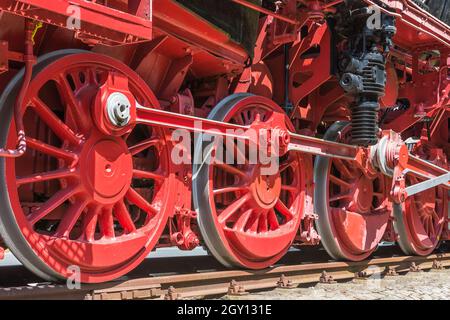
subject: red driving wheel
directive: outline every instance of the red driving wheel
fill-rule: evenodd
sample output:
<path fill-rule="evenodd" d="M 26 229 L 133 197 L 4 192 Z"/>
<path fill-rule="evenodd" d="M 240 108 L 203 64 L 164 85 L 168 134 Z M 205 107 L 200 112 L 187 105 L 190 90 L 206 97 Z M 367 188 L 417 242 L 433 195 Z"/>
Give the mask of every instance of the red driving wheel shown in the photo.
<path fill-rule="evenodd" d="M 429 189 L 407 198 L 403 204 L 394 204 L 394 226 L 398 236 L 397 242 L 404 253 L 410 255 L 416 255 L 425 256 L 431 254 L 438 245 L 445 223 L 445 217 L 448 211 L 448 195 L 447 190 L 437 187 Z M 406 176 L 407 185 L 412 185 L 422 182 L 418 178 L 411 176 Z"/>
<path fill-rule="evenodd" d="M 385 178 L 381 173 L 373 174 L 366 172 L 349 161 L 335 158 L 317 157 L 315 164 L 315 173 L 314 177 L 315 185 L 314 203 L 316 212 L 320 217 L 316 222 L 322 243 L 327 251 L 334 259 L 356 261 L 364 260 L 375 251 L 387 228 L 390 212 L 387 197 L 388 186 Z M 347 122 L 337 122 L 329 128 L 324 139 L 344 143 L 350 141 L 351 127 Z"/>
<path fill-rule="evenodd" d="M 145 83 L 130 69 L 119 61 L 102 55 L 69 51 L 59 51 L 40 58 L 34 70 L 33 79 L 27 91 L 25 108 L 22 112 L 28 146 L 26 154 L 18 159 L 0 159 L 2 205 L 0 223 L 2 235 L 12 251 L 23 264 L 42 277 L 51 280 L 69 278 L 79 269 L 81 282 L 102 282 L 111 280 L 128 272 L 138 265 L 155 246 L 164 229 L 169 215 L 173 210 L 172 188 L 173 180 L 169 158 L 170 153 L 167 133 L 162 129 L 136 126 L 132 131 L 120 136 L 107 135 L 97 128 L 93 110 L 94 98 L 110 73 L 120 74 L 128 78 L 130 91 L 141 105 L 158 106 L 158 101 Z M 1 119 L 10 119 L 15 94 L 21 83 L 22 74 L 19 74 L 5 91 L 1 100 Z M 15 126 L 12 121 L 10 126 L 1 126 L 1 140 L 9 147 L 14 147 L 17 140 Z"/>
<path fill-rule="evenodd" d="M 224 147 L 223 155 L 231 151 L 235 159 L 233 163 L 217 160 L 215 144 L 209 139 L 199 138 L 195 152 L 197 160 L 200 153 L 204 156 L 203 161 L 194 164 L 193 196 L 202 236 L 210 252 L 224 265 L 254 269 L 262 269 L 274 264 L 287 252 L 297 233 L 303 212 L 305 192 L 305 174 L 302 170 L 302 155 L 290 151 L 279 159 L 279 170 L 269 175 L 261 174 L 263 165 L 250 160 L 249 154 L 237 146 L 237 142 L 220 145 Z M 269 99 L 247 94 L 237 94 L 224 99 L 212 112 L 208 118 L 243 125 L 251 125 L 255 120 L 267 125 L 268 121 L 274 113 L 285 113 Z M 293 131 L 291 123 L 286 116 L 286 126 Z"/>

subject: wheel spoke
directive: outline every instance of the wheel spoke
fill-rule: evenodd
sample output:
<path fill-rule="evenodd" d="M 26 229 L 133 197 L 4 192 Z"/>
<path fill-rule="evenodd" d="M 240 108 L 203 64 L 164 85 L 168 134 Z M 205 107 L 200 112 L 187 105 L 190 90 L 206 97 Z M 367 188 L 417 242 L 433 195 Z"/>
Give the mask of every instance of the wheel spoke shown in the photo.
<path fill-rule="evenodd" d="M 114 212 L 115 216 L 120 224 L 125 230 L 127 233 L 131 233 L 137 230 L 136 229 L 136 228 L 133 221 L 132 222 L 131 216 L 124 202 L 120 201 L 116 206 Z"/>
<path fill-rule="evenodd" d="M 99 227 L 101 232 L 104 237 L 109 238 L 115 238 L 114 223 L 112 211 L 112 208 L 105 208 L 100 215 L 98 219 L 99 219 Z"/>
<path fill-rule="evenodd" d="M 249 125 L 250 123 L 250 118 L 248 114 L 248 112 L 242 112 L 242 114 L 243 120 L 246 125 Z"/>
<path fill-rule="evenodd" d="M 130 188 L 127 193 L 126 195 L 126 199 L 131 203 L 135 205 L 146 212 L 146 213 L 154 215 L 158 214 L 159 211 L 155 208 L 142 196 L 134 189 Z"/>
<path fill-rule="evenodd" d="M 64 216 L 60 222 L 58 226 L 57 230 L 54 236 L 58 238 L 64 237 L 69 238 L 70 233 L 86 207 L 88 203 L 87 199 L 82 201 L 78 201 L 73 204 L 64 214 Z"/>
<path fill-rule="evenodd" d="M 333 163 L 339 171 L 345 175 L 346 177 L 350 177 L 354 176 L 354 174 L 350 168 L 348 167 L 347 162 L 343 161 L 345 160 L 335 158 L 334 160 L 333 158 Z"/>
<path fill-rule="evenodd" d="M 433 220 L 430 215 L 430 218 L 428 219 L 429 223 L 430 238 L 434 239 L 436 238 L 436 234 L 435 225 L 434 226 Z"/>
<path fill-rule="evenodd" d="M 37 173 L 30 175 L 21 177 L 17 177 L 16 182 L 17 180 L 17 185 L 18 187 L 25 184 L 29 184 L 47 181 L 51 180 L 67 178 L 75 176 L 75 169 L 59 169 L 61 170 L 49 171 L 50 172 Z"/>
<path fill-rule="evenodd" d="M 77 70 L 73 70 L 69 72 L 66 72 L 66 76 L 70 76 L 75 86 L 75 91 L 79 90 L 83 85 L 80 80 L 79 75 L 79 69 Z"/>
<path fill-rule="evenodd" d="M 294 159 L 289 159 L 284 163 L 280 164 L 279 171 L 280 173 L 283 172 L 290 167 L 292 167 L 294 165 L 295 161 Z"/>
<path fill-rule="evenodd" d="M 379 215 L 385 215 L 386 213 L 386 209 L 387 211 L 386 207 L 381 207 L 373 210 L 372 209 L 370 213 L 372 216 Z"/>
<path fill-rule="evenodd" d="M 243 126 L 245 125 L 245 124 L 242 118 L 241 114 L 236 115 L 238 116 L 233 117 L 233 120 L 235 120 L 236 124 Z"/>
<path fill-rule="evenodd" d="M 351 198 L 351 194 L 345 193 L 341 193 L 336 195 L 335 195 L 331 197 L 330 197 L 329 201 L 331 202 L 340 200 L 348 198 Z"/>
<path fill-rule="evenodd" d="M 421 221 L 424 228 L 427 236 L 431 235 L 430 234 L 429 225 L 427 217 L 425 217 L 427 216 L 423 217 Z"/>
<path fill-rule="evenodd" d="M 434 210 L 433 209 L 432 214 L 433 220 L 436 221 L 437 224 L 441 224 L 444 220 L 444 217 L 439 217 L 436 211 Z"/>
<path fill-rule="evenodd" d="M 91 84 L 98 85 L 99 83 L 98 84 L 97 72 L 98 72 L 97 68 L 89 68 L 88 71 L 87 78 L 89 83 Z"/>
<path fill-rule="evenodd" d="M 288 191 L 286 192 L 294 193 L 294 194 L 298 192 L 298 187 L 296 187 L 292 185 L 282 185 L 281 188 L 281 190 Z"/>
<path fill-rule="evenodd" d="M 343 180 L 335 176 L 330 174 L 330 176 L 329 177 L 331 182 L 342 187 L 349 189 L 351 188 L 351 185 Z"/>
<path fill-rule="evenodd" d="M 254 213 L 251 218 L 247 223 L 247 227 L 249 224 L 249 226 L 247 229 L 247 231 L 257 233 L 259 224 L 259 219 L 261 215 L 261 211 L 257 212 L 254 212 Z"/>
<path fill-rule="evenodd" d="M 224 223 L 243 205 L 249 200 L 251 196 L 250 193 L 246 193 L 245 195 L 238 199 L 230 205 L 219 214 L 218 219 L 219 223 L 223 224 Z"/>
<path fill-rule="evenodd" d="M 222 170 L 227 172 L 233 175 L 236 175 L 244 179 L 247 177 L 246 174 L 237 168 L 228 164 L 222 163 L 216 163 L 215 166 Z"/>
<path fill-rule="evenodd" d="M 265 211 L 261 213 L 258 220 L 258 232 L 262 233 L 263 232 L 267 232 L 268 230 L 268 211 Z"/>
<path fill-rule="evenodd" d="M 35 97 L 32 102 L 35 108 L 34 109 L 42 120 L 46 123 L 55 134 L 62 140 L 66 140 L 70 143 L 75 145 L 79 145 L 81 143 L 81 139 L 77 136 L 75 134 L 72 129 L 67 126 L 64 122 L 60 120 L 48 106 L 40 99 Z"/>
<path fill-rule="evenodd" d="M 151 148 L 152 146 L 156 146 L 160 144 L 161 142 L 161 140 L 157 138 L 150 138 L 137 144 L 129 148 L 129 152 L 130 152 L 132 156 L 134 156 L 147 149 Z"/>
<path fill-rule="evenodd" d="M 245 228 L 249 220 L 252 215 L 253 211 L 253 209 L 249 209 L 240 215 L 233 226 L 233 230 L 238 231 L 243 231 Z"/>
<path fill-rule="evenodd" d="M 384 198 L 385 196 L 385 194 L 381 192 L 373 192 L 373 195 L 378 198 Z"/>
<path fill-rule="evenodd" d="M 82 108 L 82 107 L 76 98 L 72 89 L 65 75 L 61 73 L 57 80 L 57 86 L 60 95 L 63 100 L 69 108 L 79 131 L 83 132 L 87 132 L 89 124 L 89 122 L 86 118 L 86 114 Z"/>
<path fill-rule="evenodd" d="M 83 223 L 84 237 L 87 241 L 92 242 L 95 238 L 96 229 L 98 220 L 98 216 L 100 212 L 100 207 L 96 207 L 94 208 L 90 208 L 87 213 L 83 216 Z"/>
<path fill-rule="evenodd" d="M 27 147 L 42 153 L 59 159 L 71 161 L 76 161 L 78 157 L 73 153 L 64 150 L 47 144 L 45 143 L 29 137 L 26 138 L 27 142 Z"/>
<path fill-rule="evenodd" d="M 243 185 L 238 185 L 234 186 L 224 187 L 219 189 L 215 189 L 213 192 L 214 196 L 215 196 L 227 193 L 238 192 L 246 191 L 247 190 L 247 186 Z"/>
<path fill-rule="evenodd" d="M 61 190 L 57 192 L 38 209 L 30 214 L 28 217 L 29 224 L 35 225 L 39 221 L 45 217 L 62 204 L 71 197 L 77 193 L 77 188 L 73 187 L 68 187 L 68 188 Z"/>
<path fill-rule="evenodd" d="M 243 145 L 244 149 L 243 151 L 239 144 L 235 142 L 233 142 L 233 154 L 236 158 L 234 159 L 237 164 L 247 166 L 249 163 L 247 158 L 245 155 L 245 144 Z"/>
<path fill-rule="evenodd" d="M 269 221 L 270 230 L 275 230 L 279 228 L 279 223 L 276 214 L 275 210 L 271 209 L 268 214 L 268 223 Z"/>
<path fill-rule="evenodd" d="M 294 218 L 294 214 L 291 212 L 289 208 L 287 208 L 285 204 L 279 199 L 278 200 L 275 206 L 275 207 L 279 212 L 281 214 L 289 221 L 293 219 Z"/>
<path fill-rule="evenodd" d="M 162 175 L 153 172 L 149 172 L 135 169 L 133 171 L 133 178 L 140 179 L 145 179 L 154 180 L 160 182 L 164 181 L 166 177 Z"/>

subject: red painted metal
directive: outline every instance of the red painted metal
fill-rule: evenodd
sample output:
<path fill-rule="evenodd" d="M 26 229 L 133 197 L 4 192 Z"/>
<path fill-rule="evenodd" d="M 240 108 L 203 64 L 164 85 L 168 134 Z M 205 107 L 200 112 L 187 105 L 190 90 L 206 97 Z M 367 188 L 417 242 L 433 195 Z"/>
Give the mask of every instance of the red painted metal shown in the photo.
<path fill-rule="evenodd" d="M 207 185 L 208 201 L 207 205 L 210 209 L 213 221 L 212 225 L 205 225 L 205 230 L 211 227 L 214 231 L 206 231 L 208 239 L 217 233 L 226 253 L 220 254 L 220 258 L 234 265 L 248 268 L 257 269 L 268 267 L 280 259 L 288 249 L 294 239 L 304 214 L 305 181 L 310 181 L 309 173 L 302 170 L 305 158 L 294 152 L 287 152 L 280 160 L 280 167 L 275 175 L 263 175 L 264 165 L 252 163 L 251 157 L 247 151 L 243 151 L 237 144 L 233 142 L 233 149 L 240 153 L 243 161 L 229 164 L 212 156 L 207 174 L 209 180 Z M 269 100 L 253 96 L 248 96 L 230 102 L 230 106 L 222 106 L 228 109 L 222 121 L 226 123 L 230 122 L 252 127 L 257 126 L 267 129 L 279 126 L 286 126 L 292 130 L 292 125 L 279 107 Z M 214 240 L 209 240 L 210 250 L 215 252 L 215 244 Z M 226 143 L 225 150 L 229 150 L 230 146 Z M 200 204 L 199 209 L 204 208 Z"/>
<path fill-rule="evenodd" d="M 0 148 L 0 156 L 5 157 L 20 157 L 26 152 L 26 141 L 24 127 L 22 117 L 22 111 L 25 99 L 26 91 L 30 83 L 32 75 L 32 71 L 35 60 L 33 49 L 33 30 L 34 24 L 31 20 L 26 20 L 25 27 L 25 53 L 23 57 L 25 65 L 24 76 L 22 85 L 18 95 L 14 109 L 14 118 L 17 130 L 17 141 L 15 149 L 6 149 Z"/>
<path fill-rule="evenodd" d="M 418 6 L 411 1 L 397 0 L 381 0 L 381 3 L 386 4 L 388 9 L 383 8 L 376 4 L 371 0 L 364 0 L 367 4 L 380 8 L 380 11 L 385 12 L 396 17 L 398 21 L 395 23 L 399 29 L 395 40 L 402 46 L 405 45 L 413 50 L 415 50 L 427 47 L 439 47 L 441 46 L 450 47 L 450 35 L 447 25 Z"/>
<path fill-rule="evenodd" d="M 147 10 L 146 17 L 139 17 L 135 15 L 110 8 L 96 3 L 79 0 L 73 0 L 69 1 L 63 0 L 44 1 L 38 0 L 2 0 L 0 3 L 0 9 L 10 13 L 57 26 L 65 28 L 69 28 L 68 22 L 75 7 L 79 12 L 79 18 L 82 19 L 83 25 L 82 29 L 76 30 L 77 36 L 84 39 L 109 45 L 136 43 L 152 39 L 152 14 L 150 6 Z M 78 18 L 78 15 L 73 18 Z"/>
<path fill-rule="evenodd" d="M 186 251 L 205 243 L 197 223 L 199 213 L 192 209 L 192 165 L 170 162 L 170 132 L 174 129 L 185 129 L 191 132 L 233 137 L 255 145 L 263 131 L 278 137 L 283 172 L 268 178 L 257 176 L 261 164 L 234 168 L 214 165 L 209 185 L 214 216 L 233 207 L 234 201 L 245 203 L 235 211 L 254 221 L 253 225 L 238 232 L 216 221 L 215 226 L 228 252 L 242 267 L 263 268 L 279 258 L 289 245 L 317 244 L 320 238 L 314 226 L 315 220 L 311 156 L 329 158 L 326 174 L 329 197 L 334 199 L 327 204 L 334 237 L 346 259 L 355 260 L 369 256 L 381 238 L 395 240 L 401 231 L 408 242 L 399 242 L 406 253 L 429 255 L 439 240 L 450 237 L 446 184 L 409 197 L 405 190 L 409 186 L 447 173 L 450 152 L 449 125 L 450 83 L 450 28 L 410 0 L 361 0 L 361 4 L 374 5 L 383 13 L 395 17 L 394 48 L 385 53 L 387 82 L 379 113 L 380 139 L 389 136 L 388 144 L 366 148 L 349 145 L 344 133 L 336 141 L 323 140 L 323 134 L 337 121 L 350 120 L 352 98 L 339 86 L 341 58 L 348 45 L 328 17 L 338 16 L 348 3 L 343 1 L 292 0 L 280 1 L 268 6 L 259 6 L 244 0 L 229 1 L 261 14 L 254 52 L 250 52 L 229 35 L 176 1 L 129 0 L 87 1 L 0 0 L 0 91 L 4 91 L 11 79 L 25 65 L 25 76 L 21 80 L 6 148 L 0 157 L 23 156 L 5 160 L 8 192 L 15 219 L 38 258 L 60 277 L 68 277 L 67 267 L 70 263 L 82 266 L 83 282 L 110 280 L 130 270 L 155 246 L 177 246 Z M 105 110 L 107 98 L 117 91 L 131 100 L 131 123 L 119 128 L 112 124 Z M 87 49 L 99 55 L 79 54 L 52 63 L 30 79 L 35 56 L 65 48 Z M 236 105 L 224 122 L 205 118 L 220 101 L 233 93 L 251 93 L 256 95 Z M 299 213 L 288 227 L 269 218 L 282 202 L 281 214 Z M 239 188 L 229 187 L 227 169 L 246 178 Z M 47 220 L 61 221 L 53 236 L 41 233 Z M 76 216 L 97 216 L 99 229 L 77 221 Z M 393 174 L 385 173 L 374 159 L 377 149 L 385 152 L 384 164 Z M 79 10 L 81 24 L 74 31 L 68 23 L 74 8 Z M 99 234 L 85 239 L 71 239 L 70 229 Z M 137 212 L 147 212 L 151 227 L 136 228 L 136 223 L 143 223 Z M 404 219 L 402 230 L 389 208 L 391 202 Z M 31 223 L 41 220 L 39 212 L 53 211 L 33 229 L 27 217 L 33 217 Z M 271 113 L 268 119 L 256 121 L 256 113 Z M 71 81 L 62 81 L 61 74 L 72 72 Z M 216 194 L 218 188 L 231 188 L 227 194 Z M 274 234 L 278 232 L 284 240 L 276 243 Z M 283 170 L 289 160 L 296 164 Z M 163 167 L 163 173 L 155 171 L 158 165 Z M 38 22 L 44 23 L 41 29 L 36 28 Z M 131 222 L 125 211 L 135 218 Z M 145 249 L 137 244 L 141 239 Z"/>
<path fill-rule="evenodd" d="M 240 67 L 248 61 L 249 55 L 245 50 L 233 41 L 225 34 L 213 26 L 187 10 L 179 4 L 171 0 L 165 0 L 163 1 L 155 1 L 153 4 L 153 18 L 154 26 L 163 31 L 181 39 L 185 39 L 189 43 L 194 43 L 195 47 L 199 47 L 213 53 L 225 58 L 227 61 L 225 63 L 235 68 Z"/>
<path fill-rule="evenodd" d="M 9 53 L 8 46 L 8 42 L 4 41 L 1 41 L 0 44 L 0 74 L 8 71 L 9 69 L 9 65 L 8 67 L 9 61 L 8 62 Z"/>
<path fill-rule="evenodd" d="M 429 255 L 435 249 L 439 242 L 446 223 L 446 215 L 448 211 L 448 191 L 443 188 L 433 188 L 408 198 L 401 206 L 405 218 L 408 225 L 408 240 L 414 249 L 413 253 L 417 255 Z M 407 177 L 407 185 L 418 183 L 420 180 L 414 177 Z"/>
<path fill-rule="evenodd" d="M 392 199 L 395 203 L 400 204 L 404 202 L 408 196 L 406 189 L 406 181 L 405 177 L 408 175 L 413 176 L 413 180 L 417 181 L 418 178 L 428 180 L 436 178 L 449 173 L 448 168 L 447 161 L 441 149 L 433 148 L 426 151 L 427 159 L 422 159 L 413 155 L 409 151 L 406 145 L 401 139 L 399 135 L 390 131 L 385 133 L 385 137 L 388 137 L 385 154 L 386 167 L 392 172 L 392 182 L 391 195 Z M 450 189 L 450 180 L 441 184 L 441 188 Z M 436 154 L 440 154 L 440 158 L 433 159 L 436 163 L 431 162 L 428 158 Z M 428 145 L 428 141 L 424 142 Z"/>
<path fill-rule="evenodd" d="M 77 265 L 81 270 L 80 278 L 84 282 L 101 282 L 111 280 L 131 270 L 153 249 L 160 237 L 169 215 L 174 210 L 173 203 L 171 167 L 165 132 L 160 129 L 149 129 L 148 133 L 131 130 L 113 135 L 105 133 L 102 127 L 98 126 L 92 98 L 102 93 L 101 84 L 110 82 L 111 71 L 126 75 L 123 89 L 131 90 L 142 103 L 150 103 L 157 107 L 157 100 L 137 76 L 128 68 L 111 58 L 87 53 L 66 56 L 49 65 L 33 79 L 26 93 L 26 108 L 20 111 L 25 115 L 26 130 L 31 137 L 35 133 L 46 129 L 47 135 L 34 137 L 27 153 L 17 161 L 9 159 L 6 164 L 9 195 L 16 220 L 25 238 L 37 256 L 60 277 L 70 277 L 68 266 Z M 29 203 L 28 190 L 36 191 L 43 187 L 46 191 L 43 199 Z M 33 150 L 38 150 L 45 155 L 46 169 L 37 169 L 43 165 L 34 156 Z M 56 90 L 43 95 L 43 89 L 53 82 Z M 62 111 L 56 109 L 55 98 L 60 98 L 64 103 Z M 15 141 L 15 129 L 11 127 L 9 141 Z M 32 161 L 33 166 L 23 166 L 22 160 Z M 63 123 L 57 113 L 63 112 Z M 142 189 L 143 183 L 148 185 L 148 189 Z"/>
<path fill-rule="evenodd" d="M 256 122 L 249 125 L 220 122 L 208 119 L 203 119 L 198 117 L 183 115 L 161 110 L 138 106 L 137 109 L 137 116 L 134 121 L 139 124 L 152 125 L 175 129 L 184 129 L 192 132 L 203 133 L 249 141 L 257 142 L 256 138 L 261 130 L 266 130 L 279 137 L 284 144 L 284 148 L 288 150 L 294 150 L 315 155 L 322 155 L 356 161 L 360 161 L 359 156 L 366 151 L 351 145 L 332 142 L 290 132 L 282 122 L 277 119 L 276 124 L 266 127 L 262 127 Z M 267 99 L 262 97 L 255 97 L 254 99 L 263 103 L 267 103 Z M 283 143 L 279 143 L 282 150 L 283 148 Z"/>
<path fill-rule="evenodd" d="M 405 253 L 425 256 L 430 254 L 437 246 L 443 235 L 445 236 L 448 216 L 448 188 L 440 187 L 436 187 L 409 197 L 403 202 L 396 205 L 396 209 L 407 226 L 404 231 L 401 226 L 397 226 L 403 234 L 404 239 L 400 244 Z M 417 163 L 419 158 L 426 160 L 435 165 L 448 168 L 445 157 L 441 149 L 436 149 L 426 141 L 415 146 L 413 151 L 417 158 L 413 161 Z M 404 180 L 406 186 L 414 185 L 423 181 L 423 177 L 406 173 Z"/>
<path fill-rule="evenodd" d="M 275 18 L 288 23 L 290 24 L 294 24 L 294 25 L 298 24 L 298 21 L 274 12 L 270 10 L 264 8 L 253 3 L 249 2 L 245 0 L 231 0 L 234 2 L 242 5 L 249 8 L 257 11 L 264 14 L 269 15 Z"/>
<path fill-rule="evenodd" d="M 326 182 L 326 207 L 327 221 L 330 225 L 330 235 L 327 239 L 323 239 L 335 258 L 357 261 L 364 260 L 376 249 L 386 230 L 391 212 L 389 206 L 387 180 L 381 172 L 372 172 L 355 164 L 351 161 L 334 158 L 325 162 L 328 166 L 318 168 L 327 170 L 325 180 L 315 181 L 319 183 Z M 338 140 L 345 143 L 350 140 L 350 126 L 348 125 L 339 130 Z M 316 201 L 323 201 L 323 195 L 316 193 Z M 315 165 L 320 165 L 317 161 Z"/>

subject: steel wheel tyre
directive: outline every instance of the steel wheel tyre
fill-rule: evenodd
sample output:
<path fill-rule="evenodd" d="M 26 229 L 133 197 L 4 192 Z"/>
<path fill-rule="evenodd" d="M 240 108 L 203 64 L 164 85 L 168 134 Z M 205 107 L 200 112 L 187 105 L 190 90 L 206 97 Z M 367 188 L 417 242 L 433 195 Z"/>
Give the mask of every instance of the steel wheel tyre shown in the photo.
<path fill-rule="evenodd" d="M 165 130 L 136 126 L 131 133 L 121 136 L 105 135 L 96 127 L 92 110 L 94 97 L 110 72 L 122 74 L 128 78 L 130 89 L 140 103 L 158 107 L 158 102 L 150 89 L 132 70 L 114 59 L 96 54 L 63 50 L 40 58 L 34 70 L 33 79 L 27 92 L 26 107 L 23 113 L 28 149 L 23 157 L 16 159 L 0 159 L 1 181 L 0 185 L 1 203 L 0 230 L 3 238 L 16 257 L 28 268 L 44 279 L 54 280 L 72 277 L 83 282 L 105 282 L 121 276 L 136 267 L 155 246 L 164 229 L 169 214 L 173 209 L 173 201 L 169 191 L 173 182 L 169 160 L 170 152 Z M 14 148 L 16 141 L 16 132 L 12 117 L 13 103 L 23 75 L 23 71 L 14 78 L 0 99 L 1 117 L 6 125 L 2 126 L 0 133 L 1 144 Z"/>
<path fill-rule="evenodd" d="M 194 164 L 193 194 L 194 204 L 198 214 L 198 222 L 203 239 L 211 253 L 225 266 L 258 269 L 265 268 L 275 263 L 286 253 L 293 241 L 298 230 L 303 211 L 305 191 L 305 176 L 301 169 L 303 159 L 296 153 L 289 152 L 280 159 L 279 173 L 271 176 L 260 176 L 261 165 L 250 162 L 247 154 L 241 153 L 242 161 L 229 164 L 217 161 L 214 155 L 215 149 L 209 138 L 202 140 L 201 136 L 196 143 L 196 160 L 200 152 L 205 155 L 202 164 Z M 274 112 L 284 112 L 269 99 L 246 94 L 237 94 L 224 99 L 210 114 L 209 119 L 234 123 L 242 125 L 250 125 L 258 116 L 264 124 Z M 286 116 L 287 127 L 292 131 L 292 126 Z M 227 151 L 231 148 L 238 150 L 234 142 L 233 146 L 229 145 Z"/>
<path fill-rule="evenodd" d="M 445 216 L 448 211 L 448 194 L 446 190 L 442 188 L 432 188 L 408 198 L 403 204 L 394 204 L 394 227 L 398 237 L 397 241 L 404 254 L 425 256 L 431 254 L 438 245 L 445 223 Z M 421 181 L 414 177 L 407 177 L 406 178 L 407 185 L 419 183 Z"/>
<path fill-rule="evenodd" d="M 316 157 L 314 175 L 315 186 L 314 199 L 315 211 L 319 216 L 316 223 L 323 245 L 331 257 L 338 260 L 360 261 L 366 259 L 376 249 L 384 234 L 387 227 L 390 214 L 388 208 L 386 179 L 381 173 L 371 176 L 365 175 L 361 169 L 347 161 L 339 159 L 332 159 L 324 157 Z M 345 122 L 337 122 L 331 126 L 325 135 L 324 139 L 344 143 L 350 140 L 350 125 Z"/>

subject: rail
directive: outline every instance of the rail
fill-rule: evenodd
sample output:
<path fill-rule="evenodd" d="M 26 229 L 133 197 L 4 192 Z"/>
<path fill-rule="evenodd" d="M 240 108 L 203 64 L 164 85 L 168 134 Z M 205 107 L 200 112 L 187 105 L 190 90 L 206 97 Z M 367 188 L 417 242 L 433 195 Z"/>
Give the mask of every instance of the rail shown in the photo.
<path fill-rule="evenodd" d="M 227 294 L 240 295 L 250 291 L 259 290 L 268 290 L 279 287 L 287 288 L 307 284 L 325 283 L 369 277 L 374 275 L 389 276 L 409 272 L 416 272 L 450 267 L 450 253 L 432 254 L 427 257 L 405 256 L 379 258 L 358 262 L 327 262 L 278 266 L 267 270 L 253 271 L 238 270 L 218 271 L 209 271 L 186 274 L 154 276 L 94 285 L 82 285 L 80 289 L 69 290 L 65 284 L 40 284 L 28 286 L 4 288 L 0 288 L 0 300 L 23 299 L 69 299 L 102 300 L 164 299 L 169 300 L 179 299 L 213 297 Z"/>

